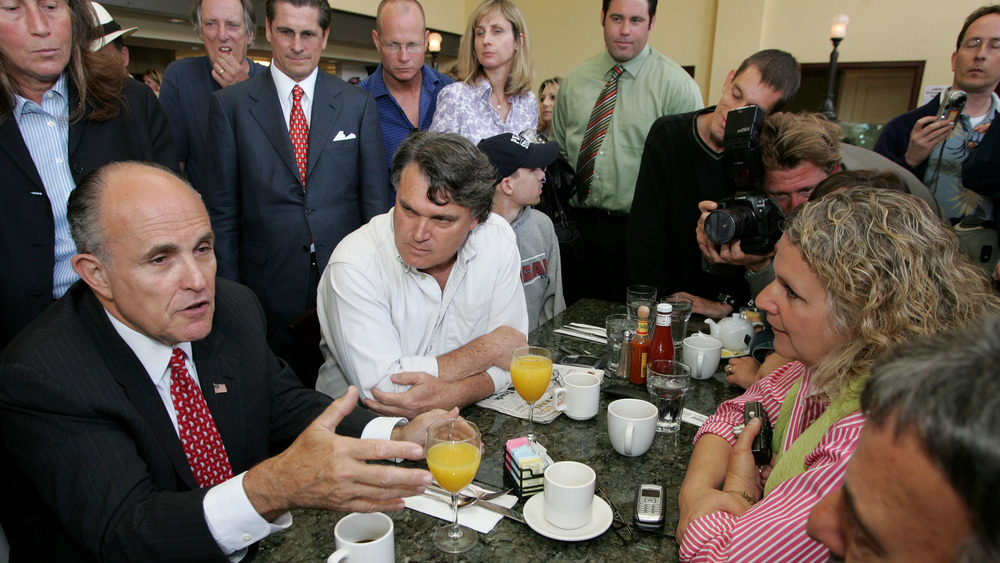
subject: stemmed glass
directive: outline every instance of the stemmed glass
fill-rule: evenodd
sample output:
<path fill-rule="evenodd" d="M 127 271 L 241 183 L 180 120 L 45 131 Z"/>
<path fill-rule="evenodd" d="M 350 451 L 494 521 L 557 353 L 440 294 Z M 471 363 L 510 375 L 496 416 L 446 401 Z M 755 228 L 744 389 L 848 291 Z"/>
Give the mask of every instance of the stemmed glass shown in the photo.
<path fill-rule="evenodd" d="M 447 419 L 433 423 L 428 427 L 425 448 L 428 467 L 441 487 L 450 492 L 453 515 L 452 524 L 439 527 L 433 534 L 434 545 L 443 551 L 450 553 L 462 553 L 474 547 L 478 541 L 478 535 L 476 531 L 460 526 L 458 522 L 458 493 L 471 483 L 478 470 L 481 457 L 481 434 L 476 424 L 460 419 Z"/>
<path fill-rule="evenodd" d="M 537 347 L 522 347 L 514 350 L 510 368 L 513 383 L 516 391 L 527 403 L 529 408 L 529 427 L 526 436 L 529 440 L 545 445 L 546 437 L 541 434 L 535 434 L 533 426 L 533 406 L 545 393 L 551 380 L 553 368 L 551 353 L 548 349 Z"/>

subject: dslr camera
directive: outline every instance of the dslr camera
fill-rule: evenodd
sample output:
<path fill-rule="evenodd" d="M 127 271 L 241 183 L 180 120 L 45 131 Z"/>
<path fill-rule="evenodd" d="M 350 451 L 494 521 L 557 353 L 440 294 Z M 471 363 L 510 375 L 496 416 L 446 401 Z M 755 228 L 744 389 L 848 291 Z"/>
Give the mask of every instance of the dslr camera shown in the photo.
<path fill-rule="evenodd" d="M 768 197 L 753 193 L 741 192 L 732 197 L 719 201 L 717 209 L 709 213 L 705 221 L 705 232 L 710 241 L 718 245 L 730 243 L 737 239 L 741 241 L 741 248 L 744 253 L 762 255 L 771 252 L 781 235 L 781 222 L 786 218 L 780 207 Z"/>

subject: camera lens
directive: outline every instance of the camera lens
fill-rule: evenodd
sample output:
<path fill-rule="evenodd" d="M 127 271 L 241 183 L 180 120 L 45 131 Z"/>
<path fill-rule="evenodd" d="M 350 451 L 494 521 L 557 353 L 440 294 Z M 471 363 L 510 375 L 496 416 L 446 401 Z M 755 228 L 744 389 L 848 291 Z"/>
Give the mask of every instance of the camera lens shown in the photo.
<path fill-rule="evenodd" d="M 754 220 L 753 210 L 743 207 L 733 207 L 735 208 L 719 209 L 711 212 L 707 217 L 705 223 L 705 233 L 714 244 L 727 244 L 742 237 Z"/>

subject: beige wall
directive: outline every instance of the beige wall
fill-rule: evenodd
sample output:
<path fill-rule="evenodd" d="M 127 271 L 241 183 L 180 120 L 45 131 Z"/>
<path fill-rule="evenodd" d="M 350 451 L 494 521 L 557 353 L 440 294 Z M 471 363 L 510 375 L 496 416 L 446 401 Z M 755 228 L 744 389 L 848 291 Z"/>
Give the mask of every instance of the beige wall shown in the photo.
<path fill-rule="evenodd" d="M 828 35 L 831 18 L 837 14 L 846 12 L 851 18 L 847 36 L 840 46 L 840 62 L 863 62 L 897 60 L 925 60 L 926 64 L 922 86 L 950 84 L 952 77 L 950 58 L 957 34 L 966 16 L 987 0 L 953 0 L 945 5 L 933 0 L 660 0 L 656 25 L 650 35 L 650 44 L 683 65 L 696 65 L 695 77 L 709 105 L 717 101 L 726 74 L 750 54 L 763 48 L 779 48 L 791 52 L 802 63 L 828 62 L 831 46 Z M 536 65 L 535 85 L 551 75 L 563 75 L 574 66 L 603 48 L 599 2 L 595 0 L 519 0 L 519 4 L 528 22 Z M 466 0 L 466 9 L 470 11 L 478 4 L 478 0 Z"/>
<path fill-rule="evenodd" d="M 955 38 L 966 15 L 987 0 L 953 0 L 942 6 L 939 0 L 660 0 L 656 25 L 650 35 L 650 44 L 683 65 L 695 65 L 695 76 L 707 104 L 716 102 L 726 74 L 748 55 L 762 48 L 788 49 L 803 63 L 827 62 L 831 46 L 828 37 L 830 20 L 835 14 L 845 13 L 852 17 L 847 36 L 839 48 L 841 62 L 862 62 L 896 60 L 926 60 L 923 86 L 951 84 L 950 54 L 954 51 Z M 548 77 L 565 73 L 603 48 L 599 0 L 515 0 L 527 19 L 535 62 L 535 86 Z M 468 17 L 481 0 L 422 0 L 430 27 L 463 34 Z M 113 12 L 123 26 L 140 25 L 140 36 L 195 42 L 199 42 L 190 27 L 136 19 Z M 365 61 L 377 61 L 375 50 L 332 44 L 325 53 L 329 56 Z M 330 0 L 334 8 L 374 16 L 379 0 Z M 260 36 L 253 47 L 267 50 L 267 42 Z"/>
<path fill-rule="evenodd" d="M 542 80 L 556 75 L 563 76 L 576 65 L 604 49 L 603 34 L 600 18 L 601 2 L 596 0 L 519 0 L 518 5 L 527 20 L 536 69 L 535 78 L 536 91 Z M 708 74 L 711 62 L 716 0 L 661 0 L 658 5 L 656 22 L 650 36 L 650 44 L 682 65 L 694 65 L 696 69 L 695 77 L 703 91 L 708 84 Z M 479 2 L 475 0 L 467 0 L 467 9 L 471 12 Z"/>
<path fill-rule="evenodd" d="M 929 0 L 766 0 L 765 24 L 761 33 L 761 46 L 788 49 L 802 62 L 823 62 L 828 60 L 831 46 L 828 36 L 830 21 L 835 14 L 846 13 L 851 19 L 846 37 L 839 47 L 840 62 L 856 62 L 899 60 L 926 60 L 923 85 L 952 84 L 950 56 L 954 51 L 957 35 L 967 15 L 988 1 L 984 0 L 953 0 L 945 3 Z"/>
<path fill-rule="evenodd" d="M 464 0 L 419 0 L 423 7 L 428 26 L 437 29 L 463 35 L 466 22 L 466 8 Z M 333 8 L 374 17 L 376 13 L 379 2 L 378 0 L 329 0 Z"/>

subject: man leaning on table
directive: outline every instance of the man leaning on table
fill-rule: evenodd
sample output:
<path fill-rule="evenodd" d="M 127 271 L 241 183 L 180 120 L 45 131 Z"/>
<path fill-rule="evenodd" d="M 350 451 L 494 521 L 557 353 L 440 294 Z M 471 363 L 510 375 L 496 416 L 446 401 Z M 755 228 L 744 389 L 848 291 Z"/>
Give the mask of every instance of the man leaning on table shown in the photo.
<path fill-rule="evenodd" d="M 79 252 L 72 263 L 81 280 L 12 342 L 0 360 L 0 424 L 3 430 L 3 524 L 11 543 L 11 560 L 64 561 L 240 560 L 259 539 L 291 525 L 290 509 L 302 507 L 365 511 L 402 509 L 402 497 L 419 493 L 432 480 L 429 471 L 365 464 L 365 460 L 398 457 L 417 459 L 423 455 L 421 444 L 428 422 L 450 415 L 438 410 L 407 424 L 354 409 L 355 390 L 333 404 L 328 396 L 303 388 L 289 368 L 272 354 L 266 343 L 264 315 L 250 289 L 217 277 L 210 217 L 196 192 L 172 173 L 136 162 L 104 166 L 81 183 L 70 198 L 68 216 Z M 269 446 L 295 440 L 286 450 L 268 459 Z M 348 436 L 395 438 L 401 442 L 349 438 Z"/>
<path fill-rule="evenodd" d="M 503 218 L 491 212 L 494 172 L 488 158 L 466 139 L 456 134 L 421 132 L 412 134 L 393 158 L 393 180 L 397 193 L 395 207 L 346 237 L 335 250 L 320 280 L 317 300 L 325 363 L 319 373 L 317 389 L 338 397 L 349 382 L 359 388 L 369 409 L 385 414 L 410 415 L 446 405 L 463 407 L 509 387 L 511 351 L 526 344 L 528 320 L 520 276 L 521 260 L 513 230 Z"/>

